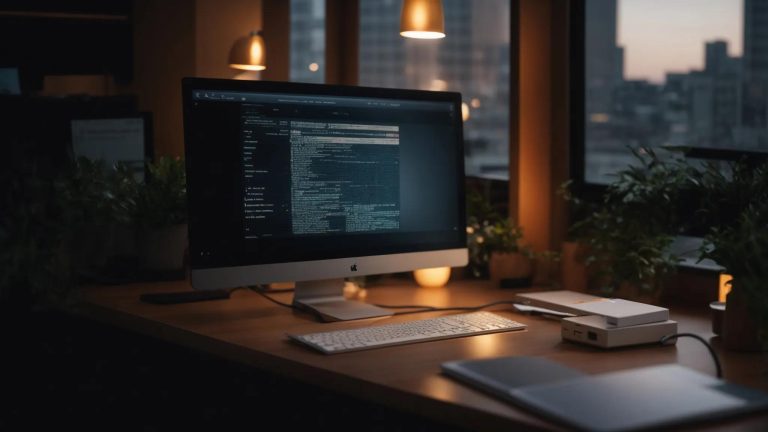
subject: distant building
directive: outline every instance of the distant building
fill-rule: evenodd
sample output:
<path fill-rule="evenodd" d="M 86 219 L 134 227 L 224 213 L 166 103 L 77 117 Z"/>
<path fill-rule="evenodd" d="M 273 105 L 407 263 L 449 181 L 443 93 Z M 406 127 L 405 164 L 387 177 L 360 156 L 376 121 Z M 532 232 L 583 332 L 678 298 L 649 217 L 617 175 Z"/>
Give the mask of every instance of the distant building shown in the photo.
<path fill-rule="evenodd" d="M 765 130 L 768 125 L 768 2 L 761 0 L 744 0 L 744 55 L 743 59 L 744 75 L 742 110 L 742 122 L 744 127 Z M 761 140 L 754 134 L 760 134 L 757 130 L 744 134 L 753 136 L 751 140 L 757 143 Z"/>
<path fill-rule="evenodd" d="M 720 74 L 727 66 L 726 65 L 729 59 L 727 50 L 728 48 L 726 41 L 719 40 L 705 43 L 705 73 L 712 76 Z"/>
<path fill-rule="evenodd" d="M 614 83 L 621 83 L 624 79 L 624 47 L 620 46 L 616 46 L 615 50 L 616 50 L 615 66 Z"/>
<path fill-rule="evenodd" d="M 509 10 L 500 9 L 500 4 L 509 6 L 507 2 L 491 1 L 443 1 L 447 37 L 439 40 L 423 40 L 405 39 L 399 35 L 399 25 L 401 1 L 387 0 L 361 0 L 360 5 L 361 28 L 360 37 L 359 68 L 361 85 L 434 90 L 460 90 L 470 116 L 464 128 L 467 169 L 468 174 L 508 173 L 509 82 L 510 78 L 509 58 Z"/>
<path fill-rule="evenodd" d="M 325 3 L 321 1 L 309 0 L 291 0 L 291 36 L 290 77 L 292 81 L 320 83 L 325 82 Z"/>
<path fill-rule="evenodd" d="M 617 9 L 616 0 L 606 0 L 602 1 L 586 1 L 585 6 L 585 31 L 586 45 L 589 51 L 585 58 L 586 96 L 586 114 L 589 119 L 595 114 L 607 114 L 611 112 L 613 103 L 612 94 L 617 83 L 618 59 L 616 41 Z"/>

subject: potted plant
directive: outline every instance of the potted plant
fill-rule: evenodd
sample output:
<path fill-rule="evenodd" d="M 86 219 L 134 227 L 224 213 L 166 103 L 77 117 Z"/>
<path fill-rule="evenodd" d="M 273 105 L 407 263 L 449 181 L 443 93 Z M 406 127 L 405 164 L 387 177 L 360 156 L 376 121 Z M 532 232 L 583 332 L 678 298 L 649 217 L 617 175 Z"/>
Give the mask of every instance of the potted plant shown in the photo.
<path fill-rule="evenodd" d="M 468 220 L 467 233 L 468 246 L 470 257 L 470 268 L 474 277 L 489 277 L 495 285 L 506 286 L 525 286 L 530 285 L 533 271 L 533 254 L 531 249 L 520 244 L 523 235 L 522 228 L 514 224 L 509 218 L 502 216 L 477 192 L 470 192 L 467 198 L 469 215 Z"/>
<path fill-rule="evenodd" d="M 143 267 L 151 271 L 177 273 L 183 270 L 187 236 L 186 182 L 184 162 L 181 158 L 161 157 L 155 161 L 147 164 L 147 179 L 139 189 L 136 199 L 136 218 L 140 233 L 139 250 Z"/>
<path fill-rule="evenodd" d="M 768 349 L 768 164 L 752 167 L 742 162 L 732 164 L 724 172 L 719 166 L 709 165 L 703 176 L 702 185 L 705 192 L 704 201 L 705 205 L 700 212 L 711 227 L 701 250 L 701 257 L 714 260 L 733 276 L 731 292 L 727 296 L 722 335 L 725 346 L 730 349 L 749 350 Z"/>
<path fill-rule="evenodd" d="M 103 161 L 95 161 L 82 157 L 76 160 L 71 170 L 65 173 L 55 184 L 57 195 L 60 219 L 63 223 L 62 238 L 65 248 L 72 256 L 75 271 L 80 275 L 93 274 L 103 268 L 109 259 L 120 253 L 128 254 L 133 253 L 133 229 L 136 194 L 137 190 L 133 172 L 125 164 L 117 164 L 112 167 L 106 166 Z"/>
<path fill-rule="evenodd" d="M 133 248 L 132 232 L 136 188 L 132 172 L 125 166 L 108 167 L 101 161 L 78 158 L 70 163 L 66 163 L 55 173 L 46 176 L 35 170 L 25 172 L 10 181 L 4 193 L 4 199 L 13 204 L 0 217 L 0 265 L 5 271 L 0 274 L 0 300 L 38 307 L 51 304 L 64 305 L 71 299 L 72 289 L 79 281 L 99 279 L 107 262 L 118 252 Z"/>
<path fill-rule="evenodd" d="M 643 302 L 658 303 L 662 287 L 667 277 L 675 271 L 679 258 L 670 252 L 670 247 L 676 235 L 684 229 L 686 222 L 678 216 L 678 207 L 695 183 L 696 171 L 679 158 L 662 159 L 652 150 L 632 150 L 638 163 L 618 172 L 615 181 L 608 185 L 599 204 L 589 205 L 576 198 L 568 189 L 569 185 L 565 184 L 563 196 L 574 204 L 583 216 L 571 226 L 570 234 L 581 247 L 571 251 L 573 255 L 582 258 L 586 268 L 587 286 L 600 294 L 631 298 Z"/>

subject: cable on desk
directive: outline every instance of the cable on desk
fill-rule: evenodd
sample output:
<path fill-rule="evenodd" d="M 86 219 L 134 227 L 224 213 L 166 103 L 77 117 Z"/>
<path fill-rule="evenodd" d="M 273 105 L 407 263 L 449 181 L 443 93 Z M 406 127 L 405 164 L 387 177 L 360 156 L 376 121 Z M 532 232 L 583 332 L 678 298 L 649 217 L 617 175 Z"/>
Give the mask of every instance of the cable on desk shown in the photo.
<path fill-rule="evenodd" d="M 716 367 L 716 374 L 717 378 L 722 378 L 722 371 L 721 364 L 717 355 L 712 347 L 705 339 L 698 335 L 691 333 L 678 333 L 676 334 L 670 334 L 665 336 L 660 339 L 660 344 L 665 345 L 670 339 L 676 339 L 682 337 L 691 337 L 698 340 L 704 344 L 708 350 L 712 357 Z"/>
<path fill-rule="evenodd" d="M 257 285 L 252 285 L 245 287 L 252 290 L 264 293 L 277 293 L 292 292 L 296 290 L 293 288 L 271 288 L 267 285 L 259 284 Z"/>
<path fill-rule="evenodd" d="M 243 286 L 239 286 L 237 287 L 231 288 L 227 290 L 230 295 L 234 292 L 235 292 L 242 289 L 247 289 L 247 287 Z"/>
<path fill-rule="evenodd" d="M 327 322 L 327 320 L 318 312 L 313 309 L 307 309 L 301 308 L 293 304 L 282 302 L 275 299 L 268 295 L 267 293 L 274 292 L 271 290 L 264 290 L 260 288 L 260 284 L 256 286 L 248 286 L 247 288 L 263 297 L 271 302 L 280 306 L 292 309 L 301 311 L 308 312 L 314 316 L 318 321 L 323 322 Z"/>
<path fill-rule="evenodd" d="M 412 308 L 417 310 L 396 312 L 392 315 L 402 315 L 426 312 L 451 311 L 466 311 L 481 310 L 493 306 L 503 304 L 514 304 L 519 303 L 519 301 L 511 300 L 503 300 L 475 306 L 440 307 L 436 307 L 423 305 L 396 305 L 374 304 L 375 306 L 392 309 L 405 309 Z"/>
<path fill-rule="evenodd" d="M 273 298 L 266 293 L 257 289 L 255 289 L 251 288 L 251 290 L 265 298 L 271 302 L 280 306 L 281 306 L 293 309 L 298 309 L 292 304 L 291 304 L 279 301 Z"/>

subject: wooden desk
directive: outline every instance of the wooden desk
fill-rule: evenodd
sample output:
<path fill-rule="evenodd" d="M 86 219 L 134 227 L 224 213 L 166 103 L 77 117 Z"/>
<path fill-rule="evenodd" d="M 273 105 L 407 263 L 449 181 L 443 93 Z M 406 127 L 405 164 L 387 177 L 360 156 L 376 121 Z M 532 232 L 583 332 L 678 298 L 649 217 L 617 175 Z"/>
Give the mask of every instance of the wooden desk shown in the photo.
<path fill-rule="evenodd" d="M 437 312 L 352 322 L 316 323 L 307 316 L 276 305 L 248 290 L 237 290 L 229 300 L 163 306 L 140 303 L 139 295 L 143 293 L 190 289 L 185 282 L 86 288 L 83 292 L 82 314 L 111 324 L 242 363 L 271 373 L 283 375 L 401 410 L 473 430 L 558 429 L 555 425 L 517 408 L 462 385 L 440 374 L 440 363 L 451 360 L 516 355 L 543 356 L 591 374 L 666 363 L 678 363 L 708 374 L 715 373 L 712 361 L 703 344 L 688 338 L 681 339 L 676 346 L 646 346 L 607 351 L 561 341 L 559 322 L 546 318 L 517 314 L 508 306 L 495 307 L 494 311 L 528 325 L 528 330 L 399 346 L 327 356 L 291 342 L 285 336 L 286 332 L 301 333 L 348 328 L 437 316 Z M 421 289 L 409 280 L 389 279 L 368 287 L 366 302 L 389 304 L 470 305 L 511 298 L 515 291 L 495 289 L 483 282 L 471 281 L 453 282 L 443 289 Z M 723 351 L 715 338 L 714 345 L 721 358 L 725 377 L 737 383 L 768 390 L 768 364 L 762 354 Z M 679 331 L 696 333 L 706 338 L 713 338 L 708 311 L 679 311 L 672 308 L 672 318 L 679 322 Z M 694 430 L 768 429 L 768 413 L 745 418 L 690 426 Z M 273 294 L 276 299 L 289 302 L 291 293 Z"/>

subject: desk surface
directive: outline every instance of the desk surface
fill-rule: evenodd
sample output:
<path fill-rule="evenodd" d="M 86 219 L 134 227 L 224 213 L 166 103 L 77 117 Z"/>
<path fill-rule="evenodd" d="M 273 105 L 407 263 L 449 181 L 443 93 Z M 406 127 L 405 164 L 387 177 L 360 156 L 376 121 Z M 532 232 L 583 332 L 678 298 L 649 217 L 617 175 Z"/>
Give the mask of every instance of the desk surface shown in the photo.
<path fill-rule="evenodd" d="M 402 410 L 470 429 L 509 429 L 515 425 L 535 429 L 558 429 L 554 425 L 529 413 L 460 384 L 439 373 L 441 362 L 452 360 L 517 355 L 542 356 L 588 373 L 597 373 L 667 363 L 677 363 L 709 374 L 714 372 L 713 363 L 704 346 L 692 339 L 680 339 L 676 346 L 642 346 L 607 351 L 561 341 L 559 321 L 514 313 L 510 306 L 498 306 L 490 310 L 528 325 L 527 330 L 413 344 L 326 356 L 289 341 L 285 334 L 350 328 L 438 316 L 445 313 L 426 313 L 350 322 L 316 323 L 308 316 L 271 303 L 253 292 L 238 290 L 227 300 L 170 305 L 141 304 L 138 295 L 148 292 L 178 291 L 191 288 L 185 280 L 180 282 L 85 288 L 79 311 L 84 315 L 121 327 L 246 364 Z M 368 287 L 366 302 L 389 304 L 425 304 L 437 306 L 471 305 L 512 298 L 516 291 L 497 289 L 482 281 L 456 281 L 441 289 L 419 288 L 407 279 L 388 279 Z M 768 363 L 764 354 L 724 351 L 715 337 L 714 345 L 721 358 L 725 378 L 737 383 L 768 391 Z M 684 311 L 671 308 L 672 319 L 679 321 L 679 331 L 696 333 L 708 339 L 713 337 L 708 311 Z M 768 428 L 768 413 L 750 417 L 692 426 L 691 430 L 758 430 Z M 290 302 L 292 293 L 272 294 L 278 300 Z"/>

